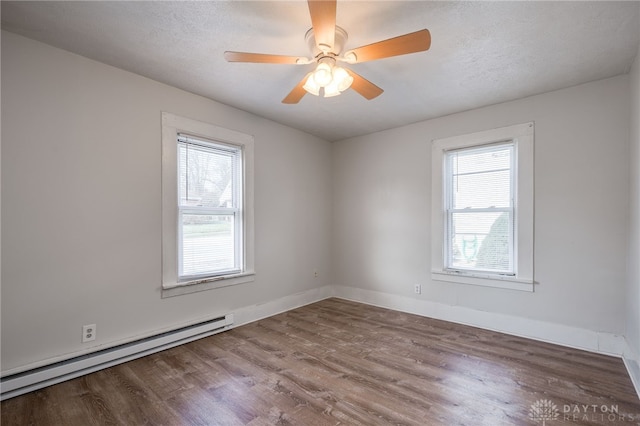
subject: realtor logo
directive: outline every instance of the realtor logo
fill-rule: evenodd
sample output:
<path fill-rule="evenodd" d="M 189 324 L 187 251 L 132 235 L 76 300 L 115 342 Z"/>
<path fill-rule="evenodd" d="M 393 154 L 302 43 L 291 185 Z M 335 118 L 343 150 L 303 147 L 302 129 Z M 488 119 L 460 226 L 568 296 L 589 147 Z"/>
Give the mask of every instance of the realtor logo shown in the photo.
<path fill-rule="evenodd" d="M 546 422 L 554 421 L 557 420 L 560 414 L 558 407 L 551 401 L 546 399 L 541 399 L 532 404 L 529 410 L 529 418 L 537 423 L 542 423 L 542 426 L 546 426 Z"/>

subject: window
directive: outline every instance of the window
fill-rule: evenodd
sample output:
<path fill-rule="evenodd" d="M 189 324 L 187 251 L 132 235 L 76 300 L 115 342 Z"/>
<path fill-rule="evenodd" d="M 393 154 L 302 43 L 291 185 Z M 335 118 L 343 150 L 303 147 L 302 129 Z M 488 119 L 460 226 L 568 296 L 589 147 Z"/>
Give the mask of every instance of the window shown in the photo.
<path fill-rule="evenodd" d="M 178 155 L 178 281 L 185 281 L 210 276 L 220 276 L 240 273 L 242 269 L 242 151 L 239 146 L 225 145 L 180 134 L 177 139 Z"/>
<path fill-rule="evenodd" d="M 446 216 L 445 233 L 445 269 L 452 271 L 478 271 L 515 276 L 514 244 L 514 180 L 514 143 L 510 143 L 445 151 L 444 187 Z"/>
<path fill-rule="evenodd" d="M 533 291 L 533 123 L 518 125 L 450 138 L 435 140 L 433 146 L 432 228 L 434 232 L 432 259 L 432 279 L 436 280 Z"/>
<path fill-rule="evenodd" d="M 163 112 L 162 118 L 163 184 L 163 296 L 170 296 L 253 281 L 253 173 L 253 137 L 236 132 Z"/>

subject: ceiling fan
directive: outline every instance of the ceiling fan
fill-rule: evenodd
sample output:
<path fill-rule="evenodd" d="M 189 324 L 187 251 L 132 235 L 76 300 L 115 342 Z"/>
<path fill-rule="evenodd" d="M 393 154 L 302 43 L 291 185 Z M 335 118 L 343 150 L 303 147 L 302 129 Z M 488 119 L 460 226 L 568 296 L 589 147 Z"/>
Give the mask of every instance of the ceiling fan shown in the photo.
<path fill-rule="evenodd" d="M 341 57 L 342 50 L 347 40 L 347 34 L 345 30 L 336 25 L 336 0 L 307 0 L 313 28 L 306 32 L 305 38 L 312 54 L 312 58 L 268 54 L 226 51 L 223 56 L 230 62 L 270 63 L 279 64 L 293 64 L 302 65 L 316 63 L 316 68 L 305 76 L 281 102 L 288 104 L 297 104 L 307 92 L 317 96 L 322 92 L 325 97 L 336 96 L 350 87 L 367 99 L 372 99 L 383 93 L 382 89 L 351 70 L 336 65 L 337 61 L 352 64 L 428 50 L 431 43 L 430 31 L 424 29 L 346 51 Z"/>

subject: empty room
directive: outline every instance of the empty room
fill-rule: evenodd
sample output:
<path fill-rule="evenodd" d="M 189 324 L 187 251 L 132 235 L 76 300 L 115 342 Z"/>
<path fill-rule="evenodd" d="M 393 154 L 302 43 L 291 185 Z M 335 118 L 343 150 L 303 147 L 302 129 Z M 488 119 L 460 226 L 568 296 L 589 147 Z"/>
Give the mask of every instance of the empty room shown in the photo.
<path fill-rule="evenodd" d="M 500 2 L 298 0 L 290 1 L 1 1 L 0 288 L 0 422 L 7 425 L 640 425 L 640 1 Z"/>

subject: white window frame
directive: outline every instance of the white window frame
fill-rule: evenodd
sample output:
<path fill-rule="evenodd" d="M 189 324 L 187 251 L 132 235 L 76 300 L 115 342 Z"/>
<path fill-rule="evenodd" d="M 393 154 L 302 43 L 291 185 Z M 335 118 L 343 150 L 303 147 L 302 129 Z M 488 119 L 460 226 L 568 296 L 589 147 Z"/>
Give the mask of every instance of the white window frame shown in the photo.
<path fill-rule="evenodd" d="M 475 133 L 433 140 L 432 145 L 432 269 L 431 276 L 432 280 L 534 292 L 534 122 L 529 122 Z M 446 153 L 453 150 L 478 147 L 512 141 L 514 144 L 515 163 L 514 186 L 514 263 L 515 275 L 498 274 L 467 270 L 453 270 L 447 268 L 447 218 L 446 204 L 448 199 L 444 186 Z"/>
<path fill-rule="evenodd" d="M 199 121 L 182 117 L 163 111 L 162 116 L 162 297 L 168 297 L 234 285 L 254 281 L 255 276 L 254 265 L 254 214 L 253 210 L 254 152 L 254 140 L 253 136 Z M 240 215 L 242 228 L 241 235 L 242 262 L 239 272 L 226 275 L 212 275 L 181 281 L 178 272 L 178 262 L 180 230 L 178 224 L 179 213 L 178 200 L 178 135 L 188 135 L 217 143 L 238 147 L 242 152 L 242 199 L 240 203 L 242 211 Z"/>

